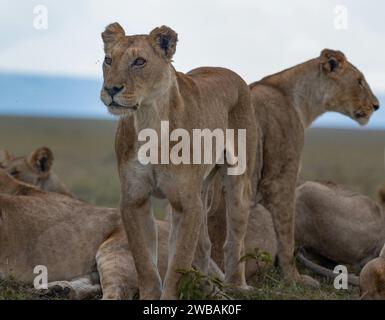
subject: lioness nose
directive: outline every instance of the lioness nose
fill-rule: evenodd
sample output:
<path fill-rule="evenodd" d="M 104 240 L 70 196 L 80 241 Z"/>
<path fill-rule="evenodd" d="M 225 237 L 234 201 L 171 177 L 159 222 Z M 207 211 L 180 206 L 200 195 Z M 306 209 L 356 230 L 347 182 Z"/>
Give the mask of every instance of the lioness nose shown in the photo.
<path fill-rule="evenodd" d="M 374 103 L 373 108 L 375 111 L 379 110 L 380 106 L 378 104 L 375 104 Z"/>
<path fill-rule="evenodd" d="M 111 87 L 113 88 L 104 87 L 104 88 L 108 93 L 111 97 L 113 97 L 123 89 L 123 86 L 119 87 Z"/>

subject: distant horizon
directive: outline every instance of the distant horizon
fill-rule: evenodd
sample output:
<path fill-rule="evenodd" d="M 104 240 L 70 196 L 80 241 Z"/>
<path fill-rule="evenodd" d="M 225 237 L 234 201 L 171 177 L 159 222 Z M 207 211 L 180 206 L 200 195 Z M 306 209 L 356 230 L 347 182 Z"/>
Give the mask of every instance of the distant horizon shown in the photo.
<path fill-rule="evenodd" d="M 7 71 L 0 71 L 0 85 L 2 89 L 3 96 L 0 102 L 0 116 L 44 118 L 67 119 L 112 120 L 117 118 L 108 113 L 106 108 L 99 99 L 99 92 L 102 82 L 102 78 L 61 75 L 13 72 Z M 355 129 L 376 130 L 385 130 L 385 124 L 383 119 L 385 119 L 385 93 L 380 93 L 376 93 L 381 103 L 381 109 L 375 113 L 367 126 L 362 127 L 352 120 L 347 117 L 334 112 L 329 112 L 322 115 L 313 123 L 311 127 L 318 128 Z"/>
<path fill-rule="evenodd" d="M 63 116 L 27 115 L 15 115 L 1 114 L 0 112 L 0 118 L 21 119 L 46 120 L 50 120 L 50 119 L 54 120 L 71 121 L 100 121 L 117 122 L 120 118 L 116 116 L 98 117 L 93 117 Z M 374 126 L 370 127 L 366 126 L 355 127 L 343 126 L 331 126 L 320 124 L 315 125 L 313 124 L 307 129 L 323 129 L 327 130 L 356 131 L 362 130 L 375 132 L 376 131 L 385 131 L 385 128 L 378 127 Z"/>

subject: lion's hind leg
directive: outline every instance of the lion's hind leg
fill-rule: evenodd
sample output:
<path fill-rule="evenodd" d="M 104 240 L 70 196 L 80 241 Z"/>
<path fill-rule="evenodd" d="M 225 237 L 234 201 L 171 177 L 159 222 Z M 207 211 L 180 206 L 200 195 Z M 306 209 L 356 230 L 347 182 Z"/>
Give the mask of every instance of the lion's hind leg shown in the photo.
<path fill-rule="evenodd" d="M 224 181 L 226 192 L 226 240 L 224 246 L 224 257 L 225 279 L 226 282 L 242 289 L 246 289 L 248 288 L 245 277 L 245 263 L 240 261 L 244 251 L 244 240 L 247 230 L 250 200 L 250 188 L 248 182 L 247 176 L 232 176 L 226 175 Z"/>
<path fill-rule="evenodd" d="M 134 261 L 131 253 L 128 247 L 127 239 L 123 228 L 118 228 L 100 247 L 96 255 L 97 268 L 99 273 L 100 281 L 103 293 L 102 300 L 114 300 L 133 299 L 138 292 L 138 283 L 137 274 Z"/>

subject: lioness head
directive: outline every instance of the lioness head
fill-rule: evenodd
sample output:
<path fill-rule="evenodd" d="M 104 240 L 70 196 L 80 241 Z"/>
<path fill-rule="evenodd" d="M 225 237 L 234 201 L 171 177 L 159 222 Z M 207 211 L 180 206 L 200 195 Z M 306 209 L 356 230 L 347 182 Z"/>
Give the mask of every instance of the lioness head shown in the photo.
<path fill-rule="evenodd" d="M 385 300 L 385 263 L 384 248 L 383 248 L 379 257 L 370 261 L 365 265 L 360 274 L 360 295 L 362 300 Z"/>
<path fill-rule="evenodd" d="M 111 113 L 117 115 L 124 115 L 147 105 L 167 91 L 171 85 L 173 70 L 171 64 L 171 60 L 176 50 L 177 35 L 173 30 L 168 27 L 164 26 L 154 29 L 149 35 L 140 35 L 126 36 L 122 27 L 118 23 L 114 23 L 107 26 L 105 30 L 102 34 L 104 45 L 105 57 L 103 65 L 104 82 L 101 92 L 101 99 L 108 108 Z"/>
<path fill-rule="evenodd" d="M 324 49 L 321 54 L 320 59 L 320 64 L 321 72 L 324 76 L 324 82 L 326 93 L 324 102 L 327 110 L 334 111 L 338 111 L 343 114 L 348 116 L 359 123 L 361 125 L 365 125 L 369 120 L 373 112 L 379 109 L 379 102 L 371 90 L 363 74 L 346 59 L 345 55 L 341 52 L 328 49 Z"/>
<path fill-rule="evenodd" d="M 4 169 L 5 171 L 16 179 L 25 183 L 37 186 L 41 184 L 42 180 L 48 179 L 51 172 L 53 161 L 53 153 L 49 148 L 43 147 L 32 152 L 29 156 L 25 157 L 15 157 L 8 152 L 4 150 L 0 150 L 0 168 Z"/>

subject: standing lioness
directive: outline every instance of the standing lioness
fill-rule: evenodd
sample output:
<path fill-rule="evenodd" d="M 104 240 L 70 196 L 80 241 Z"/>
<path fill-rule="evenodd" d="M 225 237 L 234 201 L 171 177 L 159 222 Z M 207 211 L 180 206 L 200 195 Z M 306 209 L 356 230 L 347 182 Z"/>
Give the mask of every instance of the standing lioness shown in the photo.
<path fill-rule="evenodd" d="M 206 190 L 216 171 L 220 172 L 226 188 L 227 220 L 228 230 L 225 247 L 225 273 L 226 281 L 240 287 L 246 287 L 244 263 L 239 263 L 247 224 L 250 193 L 250 179 L 255 161 L 255 115 L 250 103 L 250 90 L 244 81 L 234 72 L 221 68 L 198 68 L 186 74 L 176 72 L 170 62 L 176 50 L 177 34 L 166 26 L 154 29 L 149 35 L 126 36 L 124 30 L 117 22 L 108 26 L 102 35 L 106 57 L 103 66 L 104 82 L 100 97 L 111 113 L 121 117 L 116 136 L 116 149 L 121 186 L 121 213 L 138 273 L 141 299 L 176 298 L 177 284 L 180 278 L 178 270 L 191 268 L 199 238 L 199 255 L 194 264 L 207 273 L 210 257 L 210 245 L 205 218 Z M 238 175 L 228 175 L 229 161 L 234 156 L 226 146 L 226 161 L 222 165 L 216 160 L 222 156 L 212 147 L 208 151 L 212 156 L 213 163 L 193 164 L 192 157 L 185 161 L 186 154 L 180 155 L 181 164 L 157 163 L 143 164 L 139 159 L 138 152 L 143 143 L 139 137 L 143 129 L 148 129 L 163 141 L 172 140 L 168 149 L 155 145 L 155 153 L 162 156 L 157 159 L 170 158 L 170 149 L 180 140 L 181 136 L 161 137 L 161 121 L 168 121 L 169 132 L 180 129 L 191 138 L 195 129 L 221 130 L 235 129 L 235 151 L 239 143 L 238 129 L 246 129 L 246 172 Z M 163 289 L 157 266 L 156 224 L 150 208 L 150 195 L 168 198 L 172 207 L 172 218 L 169 248 L 169 262 Z M 197 150 L 190 146 L 191 154 Z"/>
<path fill-rule="evenodd" d="M 255 176 L 254 183 L 259 193 L 256 198 L 272 215 L 278 242 L 277 255 L 279 264 L 284 276 L 289 279 L 314 286 L 316 281 L 307 276 L 301 276 L 298 272 L 293 259 L 294 247 L 294 199 L 299 167 L 304 141 L 304 131 L 319 116 L 328 111 L 335 111 L 348 116 L 362 125 L 366 124 L 373 112 L 379 108 L 379 102 L 372 92 L 362 73 L 348 61 L 342 52 L 324 49 L 319 57 L 273 75 L 268 76 L 250 85 L 251 90 L 252 102 L 256 112 L 256 128 L 260 128 Z M 212 219 L 216 220 L 215 216 L 224 214 L 219 208 Z"/>
<path fill-rule="evenodd" d="M 274 75 L 269 76 L 250 85 L 253 102 L 262 133 L 260 146 L 263 158 L 262 165 L 258 171 L 258 184 L 263 206 L 271 212 L 274 222 L 278 243 L 278 261 L 285 276 L 290 279 L 312 283 L 311 279 L 300 276 L 297 270 L 293 259 L 294 245 L 294 199 L 300 160 L 304 142 L 304 130 L 319 116 L 328 111 L 333 111 L 341 113 L 351 118 L 362 125 L 366 124 L 373 112 L 379 108 L 379 102 L 372 92 L 362 73 L 348 61 L 342 52 L 324 49 L 319 57 Z"/>

